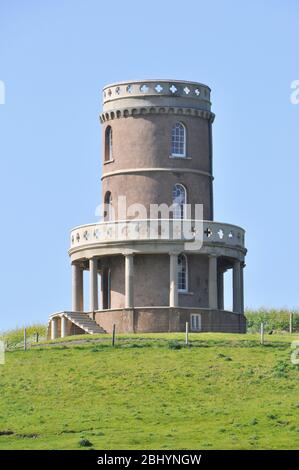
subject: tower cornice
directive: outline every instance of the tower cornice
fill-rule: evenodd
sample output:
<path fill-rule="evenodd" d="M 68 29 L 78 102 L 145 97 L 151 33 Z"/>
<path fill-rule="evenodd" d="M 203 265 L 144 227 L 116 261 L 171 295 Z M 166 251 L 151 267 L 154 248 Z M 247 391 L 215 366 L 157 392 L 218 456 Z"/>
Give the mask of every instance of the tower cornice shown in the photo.
<path fill-rule="evenodd" d="M 100 118 L 100 122 L 102 123 L 116 119 L 123 118 L 138 116 L 143 115 L 155 115 L 170 114 L 186 116 L 190 116 L 202 118 L 207 120 L 212 123 L 215 118 L 215 114 L 208 110 L 197 108 L 188 107 L 162 106 L 135 106 L 133 107 L 117 108 L 113 108 L 105 112 L 101 113 Z"/>

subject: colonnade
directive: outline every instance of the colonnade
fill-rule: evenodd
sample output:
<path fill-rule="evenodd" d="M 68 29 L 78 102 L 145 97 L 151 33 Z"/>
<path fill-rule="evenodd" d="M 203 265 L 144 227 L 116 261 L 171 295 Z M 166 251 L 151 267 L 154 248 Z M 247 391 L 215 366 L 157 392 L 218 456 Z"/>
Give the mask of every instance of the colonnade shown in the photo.
<path fill-rule="evenodd" d="M 219 265 L 216 254 L 208 254 L 209 262 L 208 289 L 208 300 L 210 309 L 224 309 L 224 271 Z M 233 283 L 232 281 L 233 312 L 238 313 L 244 313 L 243 293 L 243 265 L 241 261 L 237 259 L 233 263 Z M 72 311 L 84 311 L 83 275 L 83 268 L 78 263 L 72 263 Z M 134 254 L 125 254 L 125 297 L 124 308 L 130 309 L 134 308 Z M 179 307 L 178 282 L 177 270 L 179 253 L 169 253 L 170 267 L 169 290 L 169 307 L 175 308 Z M 98 274 L 99 270 L 98 263 L 99 258 L 95 257 L 89 260 L 90 284 L 90 292 L 89 292 L 90 306 L 89 311 L 95 311 L 99 309 L 98 286 Z"/>

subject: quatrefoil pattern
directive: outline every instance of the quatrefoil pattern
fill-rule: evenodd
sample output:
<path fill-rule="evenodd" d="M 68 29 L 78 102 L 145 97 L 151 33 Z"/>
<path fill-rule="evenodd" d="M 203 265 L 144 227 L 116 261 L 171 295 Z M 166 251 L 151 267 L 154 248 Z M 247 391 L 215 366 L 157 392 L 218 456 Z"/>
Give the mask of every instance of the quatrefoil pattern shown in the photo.
<path fill-rule="evenodd" d="M 152 82 L 145 83 L 135 82 L 137 83 L 121 84 L 117 85 L 107 88 L 103 91 L 103 99 L 113 99 L 113 97 L 118 98 L 121 94 L 122 96 L 127 93 L 135 95 L 139 93 L 146 94 L 151 94 L 155 93 L 160 94 L 172 95 L 197 98 L 203 97 L 207 98 L 209 97 L 209 93 L 206 87 L 203 86 L 203 89 L 195 84 L 190 83 L 178 82 L 172 83 L 160 82 L 162 83 Z"/>
<path fill-rule="evenodd" d="M 155 228 L 148 223 L 154 221 L 140 221 L 132 222 L 126 223 L 119 225 L 113 223 L 107 224 L 100 224 L 79 229 L 71 233 L 71 246 L 74 246 L 87 243 L 89 244 L 96 243 L 107 240 L 112 241 L 117 240 L 140 239 L 147 240 L 160 238 L 179 239 L 186 235 L 182 230 L 180 225 L 174 224 L 167 229 L 167 225 L 159 224 Z M 222 225 L 218 223 L 209 222 L 204 228 L 203 232 L 204 240 L 209 243 L 227 244 L 231 246 L 237 246 L 244 245 L 244 235 L 242 231 L 236 227 L 230 227 L 225 224 Z M 194 236 L 195 232 L 195 227 L 189 227 L 188 237 Z"/>

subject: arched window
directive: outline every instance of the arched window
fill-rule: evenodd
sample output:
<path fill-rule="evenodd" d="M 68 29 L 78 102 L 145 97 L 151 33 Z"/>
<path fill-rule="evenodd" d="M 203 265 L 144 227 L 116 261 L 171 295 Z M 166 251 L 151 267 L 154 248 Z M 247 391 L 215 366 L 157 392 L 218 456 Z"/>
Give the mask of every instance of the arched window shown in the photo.
<path fill-rule="evenodd" d="M 187 196 L 186 188 L 181 184 L 175 184 L 173 188 L 172 198 L 173 206 L 173 218 L 176 219 L 184 219 L 185 217 L 186 212 Z"/>
<path fill-rule="evenodd" d="M 107 126 L 106 130 L 105 131 L 105 161 L 111 161 L 113 157 L 112 154 L 112 144 L 113 146 L 112 139 L 112 130 L 111 126 Z"/>
<path fill-rule="evenodd" d="M 178 122 L 173 125 L 172 130 L 172 134 L 171 139 L 172 137 L 171 146 L 171 155 L 177 157 L 186 157 L 186 130 L 185 126 L 180 122 Z"/>
<path fill-rule="evenodd" d="M 104 219 L 105 221 L 109 221 L 112 220 L 112 196 L 110 191 L 108 191 L 105 193 L 104 202 Z"/>
<path fill-rule="evenodd" d="M 178 257 L 178 266 L 177 273 L 178 279 L 177 277 L 178 287 L 178 291 L 181 292 L 187 292 L 188 290 L 188 269 L 187 258 L 185 254 L 180 254 Z"/>

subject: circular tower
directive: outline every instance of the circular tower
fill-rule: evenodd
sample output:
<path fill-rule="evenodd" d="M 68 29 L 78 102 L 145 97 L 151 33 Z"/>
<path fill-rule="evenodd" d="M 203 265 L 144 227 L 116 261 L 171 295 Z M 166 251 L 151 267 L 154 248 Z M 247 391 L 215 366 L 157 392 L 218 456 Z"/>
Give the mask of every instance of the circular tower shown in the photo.
<path fill-rule="evenodd" d="M 215 115 L 211 112 L 210 88 L 202 83 L 171 80 L 144 80 L 116 83 L 103 89 L 103 110 L 100 116 L 103 137 L 102 178 L 102 200 L 104 204 L 104 218 L 102 222 L 77 227 L 71 231 L 71 246 L 69 252 L 72 265 L 73 304 L 67 321 L 77 318 L 83 315 L 104 331 L 111 332 L 114 324 L 118 332 L 147 332 L 184 331 L 187 321 L 191 331 L 218 331 L 245 332 L 246 324 L 244 314 L 243 289 L 243 270 L 246 251 L 244 244 L 244 230 L 238 226 L 213 221 L 212 123 Z M 233 302 L 232 311 L 224 310 L 223 274 L 229 269 L 233 270 L 232 292 Z M 90 272 L 88 310 L 84 312 L 83 270 Z M 187 230 L 181 229 L 186 222 Z"/>
<path fill-rule="evenodd" d="M 103 94 L 103 112 L 101 116 L 104 142 L 102 180 L 104 201 L 108 191 L 112 193 L 112 200 L 117 200 L 119 195 L 126 195 L 128 205 L 137 203 L 142 204 L 149 210 L 150 204 L 172 204 L 172 191 L 175 184 L 183 185 L 187 193 L 187 200 L 193 210 L 195 203 L 203 203 L 204 219 L 213 221 L 212 172 L 212 149 L 211 126 L 215 115 L 211 114 L 210 88 L 198 83 L 174 81 L 146 81 L 121 83 L 105 87 Z"/>

